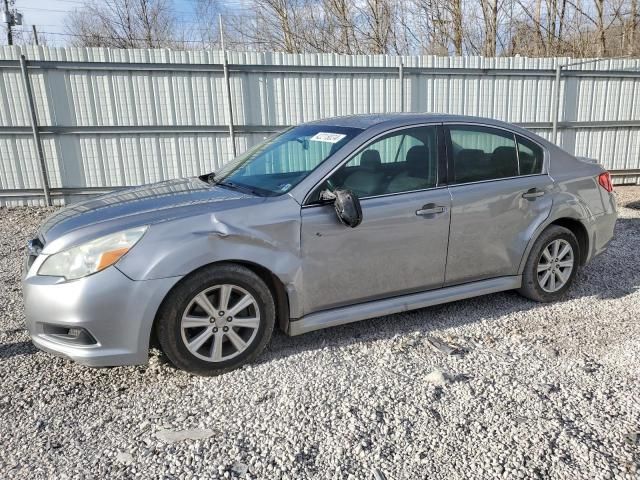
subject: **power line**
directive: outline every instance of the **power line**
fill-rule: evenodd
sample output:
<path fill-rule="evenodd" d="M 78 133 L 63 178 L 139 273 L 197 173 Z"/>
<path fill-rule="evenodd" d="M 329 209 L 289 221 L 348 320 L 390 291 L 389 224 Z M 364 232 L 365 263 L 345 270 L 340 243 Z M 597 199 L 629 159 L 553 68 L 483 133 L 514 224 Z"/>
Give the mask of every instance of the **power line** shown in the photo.
<path fill-rule="evenodd" d="M 46 12 L 59 13 L 68 13 L 87 7 L 91 7 L 91 4 L 86 4 L 79 2 L 76 3 L 81 6 L 66 10 L 58 9 L 45 8 L 31 7 L 21 7 L 21 10 L 42 11 Z M 196 12 L 190 12 L 179 10 L 175 10 L 171 8 L 167 10 L 169 10 L 174 13 L 185 15 L 196 16 Z"/>
<path fill-rule="evenodd" d="M 40 34 L 71 37 L 86 38 L 93 38 L 105 40 L 112 40 L 114 41 L 121 40 L 116 37 L 104 35 L 94 34 L 87 35 L 79 34 L 45 31 L 39 31 Z M 201 40 L 186 40 L 182 39 L 178 40 L 173 40 L 173 39 L 168 42 L 181 43 L 207 43 Z M 142 41 L 146 41 L 149 39 L 143 38 L 131 38 L 127 37 L 127 40 Z M 23 29 L 17 29 L 23 33 L 28 33 L 28 31 Z"/>
<path fill-rule="evenodd" d="M 24 22 L 25 27 L 26 26 L 31 25 L 36 25 L 38 28 L 43 27 L 52 27 L 57 28 L 61 25 L 51 24 L 40 24 L 42 23 L 31 24 L 27 22 Z"/>
<path fill-rule="evenodd" d="M 56 0 L 57 2 L 62 3 L 68 3 L 82 5 L 86 5 L 87 3 L 86 1 L 78 0 Z"/>
<path fill-rule="evenodd" d="M 22 10 L 26 10 L 42 12 L 61 13 L 71 13 L 85 7 L 90 7 L 91 5 L 84 2 L 67 0 L 70 3 L 81 5 L 78 7 L 66 10 L 46 8 L 30 7 L 21 7 Z M 197 20 L 198 16 L 197 11 L 192 11 L 176 10 L 172 8 L 168 8 L 172 13 L 180 15 L 184 17 L 192 17 Z M 223 14 L 223 18 L 227 17 L 248 18 L 254 18 L 255 14 L 236 12 L 238 13 L 227 13 Z"/>
<path fill-rule="evenodd" d="M 228 1 L 224 2 L 226 8 L 227 7 L 237 9 L 242 9 L 249 10 L 253 7 L 251 7 L 251 3 L 249 1 L 237 0 L 231 0 L 233 1 Z M 184 2 L 189 3 L 197 4 L 199 0 L 183 0 Z"/>
<path fill-rule="evenodd" d="M 49 9 L 45 8 L 29 7 L 20 7 L 21 10 L 26 10 L 39 11 L 57 13 L 69 13 L 74 10 L 67 10 Z"/>
<path fill-rule="evenodd" d="M 104 40 L 118 41 L 122 39 L 113 36 L 94 34 L 88 35 L 68 33 L 59 32 L 43 31 L 39 30 L 37 34 L 82 38 L 86 39 L 88 38 L 92 38 Z M 172 40 L 174 39 L 166 41 L 170 43 L 182 44 L 211 45 L 211 43 L 204 40 L 192 40 L 180 39 Z M 241 45 L 247 47 L 250 45 L 269 45 L 270 43 L 265 41 L 263 42 L 259 41 L 243 42 L 234 41 L 227 39 L 225 41 L 231 45 L 236 46 Z M 149 40 L 145 38 L 126 38 L 129 40 L 144 42 Z M 16 29 L 22 33 L 29 33 L 26 29 Z"/>

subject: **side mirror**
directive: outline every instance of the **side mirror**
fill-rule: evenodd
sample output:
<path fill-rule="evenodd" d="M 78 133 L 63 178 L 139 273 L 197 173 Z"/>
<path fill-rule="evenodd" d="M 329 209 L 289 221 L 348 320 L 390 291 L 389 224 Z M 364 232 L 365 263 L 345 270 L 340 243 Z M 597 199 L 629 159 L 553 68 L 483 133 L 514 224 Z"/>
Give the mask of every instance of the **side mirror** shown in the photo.
<path fill-rule="evenodd" d="M 337 189 L 332 192 L 328 190 L 321 191 L 320 199 L 324 201 L 332 201 L 338 218 L 342 224 L 355 228 L 362 222 L 363 217 L 360 203 L 358 198 L 351 190 Z"/>

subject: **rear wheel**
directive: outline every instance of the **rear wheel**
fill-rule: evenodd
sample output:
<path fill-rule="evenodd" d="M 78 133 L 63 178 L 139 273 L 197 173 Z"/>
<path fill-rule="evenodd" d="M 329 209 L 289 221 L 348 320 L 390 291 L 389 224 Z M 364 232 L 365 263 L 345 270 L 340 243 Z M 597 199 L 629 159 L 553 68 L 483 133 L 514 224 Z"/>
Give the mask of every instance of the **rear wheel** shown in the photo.
<path fill-rule="evenodd" d="M 242 266 L 231 264 L 221 264 L 204 269 L 186 278 L 168 296 L 159 312 L 157 329 L 159 343 L 164 353 L 176 367 L 201 375 L 215 375 L 227 372 L 255 359 L 262 351 L 270 339 L 275 321 L 275 305 L 269 288 L 254 272 Z"/>
<path fill-rule="evenodd" d="M 575 235 L 569 230 L 560 226 L 554 225 L 547 228 L 536 241 L 533 246 L 523 272 L 522 286 L 518 291 L 522 296 L 541 302 L 550 302 L 560 299 L 570 287 L 577 271 L 579 254 L 579 246 Z"/>

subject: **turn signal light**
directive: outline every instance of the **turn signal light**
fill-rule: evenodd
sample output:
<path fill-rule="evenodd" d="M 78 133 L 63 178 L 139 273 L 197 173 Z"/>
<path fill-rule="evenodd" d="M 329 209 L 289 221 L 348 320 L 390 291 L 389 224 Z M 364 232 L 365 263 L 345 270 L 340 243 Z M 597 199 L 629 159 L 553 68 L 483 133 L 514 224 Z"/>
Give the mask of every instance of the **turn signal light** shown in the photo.
<path fill-rule="evenodd" d="M 608 172 L 604 172 L 598 176 L 598 181 L 601 187 L 603 188 L 608 192 L 612 192 L 613 190 L 613 186 L 610 173 Z"/>
<path fill-rule="evenodd" d="M 120 259 L 123 255 L 127 253 L 130 247 L 121 248 L 105 252 L 101 254 L 99 262 L 98 261 L 97 271 L 103 270 L 105 268 L 111 265 Z"/>

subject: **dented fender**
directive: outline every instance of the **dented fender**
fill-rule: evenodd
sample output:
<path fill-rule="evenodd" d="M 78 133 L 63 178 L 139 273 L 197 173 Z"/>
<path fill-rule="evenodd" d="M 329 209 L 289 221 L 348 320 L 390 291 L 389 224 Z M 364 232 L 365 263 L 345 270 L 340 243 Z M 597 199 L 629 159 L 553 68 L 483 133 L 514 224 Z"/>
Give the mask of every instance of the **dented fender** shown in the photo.
<path fill-rule="evenodd" d="M 576 220 L 583 224 L 587 230 L 590 243 L 591 241 L 591 232 L 589 228 L 590 220 L 592 217 L 592 211 L 586 203 L 577 196 L 556 187 L 552 197 L 553 206 L 550 211 L 550 215 L 542 222 L 536 228 L 531 235 L 518 269 L 518 274 L 522 274 L 533 245 L 543 231 L 550 225 L 556 221 L 562 219 L 569 219 Z"/>
<path fill-rule="evenodd" d="M 171 277 L 182 277 L 202 267 L 216 262 L 233 261 L 247 262 L 258 265 L 272 272 L 281 282 L 289 294 L 291 314 L 297 313 L 298 306 L 297 292 L 302 291 L 298 286 L 301 279 L 300 240 L 300 205 L 288 196 L 269 198 L 265 203 L 206 213 L 152 225 L 139 243 L 117 264 L 117 268 L 133 280 L 147 280 Z M 267 218 L 262 214 L 263 209 L 268 209 L 270 213 Z"/>

